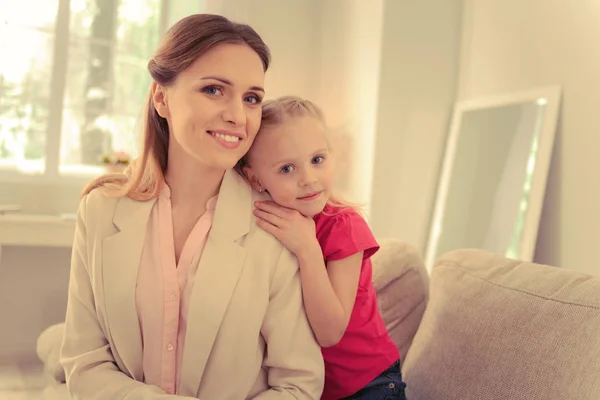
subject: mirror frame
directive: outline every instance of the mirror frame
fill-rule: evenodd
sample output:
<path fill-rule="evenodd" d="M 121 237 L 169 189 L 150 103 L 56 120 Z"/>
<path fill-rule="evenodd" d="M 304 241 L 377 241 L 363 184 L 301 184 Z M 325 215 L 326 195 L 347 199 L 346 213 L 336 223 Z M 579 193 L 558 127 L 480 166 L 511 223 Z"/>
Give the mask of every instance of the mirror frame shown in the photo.
<path fill-rule="evenodd" d="M 440 225 L 443 219 L 452 171 L 454 164 L 454 156 L 459 136 L 463 115 L 469 111 L 512 105 L 525 102 L 546 101 L 546 107 L 538 140 L 538 152 L 533 173 L 529 199 L 529 205 L 525 218 L 522 237 L 519 250 L 519 259 L 523 261 L 533 261 L 543 203 L 545 195 L 548 174 L 556 133 L 561 100 L 561 87 L 553 86 L 507 94 L 483 97 L 457 102 L 454 108 L 449 134 L 447 138 L 442 166 L 439 174 L 438 185 L 427 241 L 425 263 L 428 271 L 430 272 L 437 258 L 436 253 L 439 239 Z"/>

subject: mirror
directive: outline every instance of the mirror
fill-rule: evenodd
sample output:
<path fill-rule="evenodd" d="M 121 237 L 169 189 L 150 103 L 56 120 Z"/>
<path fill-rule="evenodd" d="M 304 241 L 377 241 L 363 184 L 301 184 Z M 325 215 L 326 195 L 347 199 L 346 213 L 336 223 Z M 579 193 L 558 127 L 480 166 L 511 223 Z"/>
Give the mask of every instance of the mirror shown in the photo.
<path fill-rule="evenodd" d="M 456 104 L 441 171 L 426 251 L 426 264 L 429 271 L 438 257 L 449 251 L 462 248 L 477 248 L 500 254 L 509 258 L 531 261 L 534 253 L 556 127 L 560 100 L 560 87 L 534 90 L 524 93 L 465 101 Z"/>

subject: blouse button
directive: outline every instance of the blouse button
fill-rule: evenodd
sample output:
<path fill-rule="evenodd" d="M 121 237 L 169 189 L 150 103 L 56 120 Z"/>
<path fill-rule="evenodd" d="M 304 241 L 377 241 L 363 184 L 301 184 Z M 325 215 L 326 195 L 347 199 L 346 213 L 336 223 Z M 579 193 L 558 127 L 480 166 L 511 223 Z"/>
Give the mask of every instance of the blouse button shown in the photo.
<path fill-rule="evenodd" d="M 168 344 L 167 349 L 168 351 L 172 351 L 174 348 L 175 347 L 171 344 Z"/>

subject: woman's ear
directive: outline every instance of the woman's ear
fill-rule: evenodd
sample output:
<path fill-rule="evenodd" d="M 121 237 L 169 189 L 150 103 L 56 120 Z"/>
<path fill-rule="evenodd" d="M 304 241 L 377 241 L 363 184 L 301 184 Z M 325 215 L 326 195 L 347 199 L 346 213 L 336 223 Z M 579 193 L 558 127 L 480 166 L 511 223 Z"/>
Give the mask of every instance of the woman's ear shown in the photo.
<path fill-rule="evenodd" d="M 165 119 L 169 117 L 169 110 L 167 102 L 167 94 L 165 88 L 154 81 L 152 84 L 152 96 L 154 107 L 159 115 L 160 116 Z"/>
<path fill-rule="evenodd" d="M 250 166 L 245 166 L 242 168 L 243 172 L 253 189 L 259 192 L 261 192 L 265 191 L 265 190 L 260 181 Z"/>

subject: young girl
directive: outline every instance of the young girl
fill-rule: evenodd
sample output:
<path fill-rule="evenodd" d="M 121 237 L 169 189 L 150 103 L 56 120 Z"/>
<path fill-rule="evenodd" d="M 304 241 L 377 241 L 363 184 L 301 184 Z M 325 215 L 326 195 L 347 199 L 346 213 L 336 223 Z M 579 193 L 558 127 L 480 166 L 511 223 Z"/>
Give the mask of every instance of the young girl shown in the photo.
<path fill-rule="evenodd" d="M 261 127 L 253 146 L 238 166 L 255 189 L 268 192 L 273 201 L 256 203 L 254 212 L 259 226 L 277 238 L 297 257 L 300 267 L 305 308 L 310 323 L 322 350 L 326 371 L 325 389 L 322 396 L 322 400 L 347 399 L 405 399 L 405 385 L 401 377 L 398 349 L 390 338 L 378 309 L 375 291 L 372 282 L 372 268 L 370 258 L 379 248 L 366 222 L 353 207 L 332 198 L 333 163 L 331 151 L 326 137 L 324 119 L 320 110 L 311 102 L 292 96 L 264 102 Z"/>

